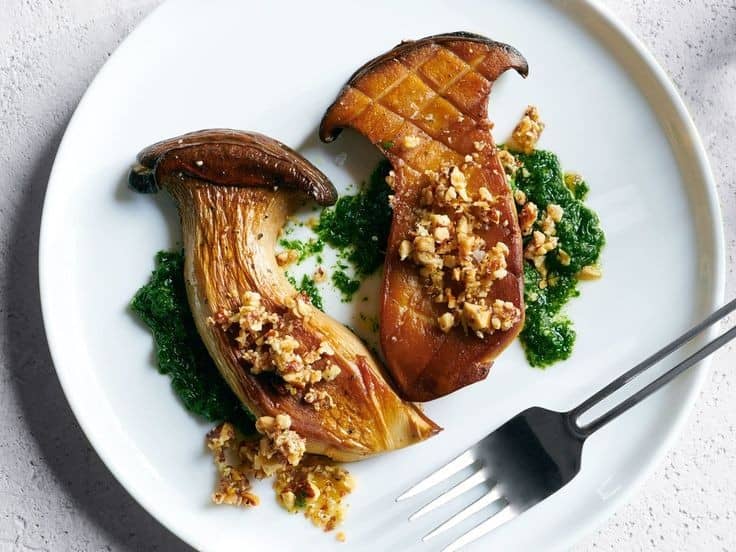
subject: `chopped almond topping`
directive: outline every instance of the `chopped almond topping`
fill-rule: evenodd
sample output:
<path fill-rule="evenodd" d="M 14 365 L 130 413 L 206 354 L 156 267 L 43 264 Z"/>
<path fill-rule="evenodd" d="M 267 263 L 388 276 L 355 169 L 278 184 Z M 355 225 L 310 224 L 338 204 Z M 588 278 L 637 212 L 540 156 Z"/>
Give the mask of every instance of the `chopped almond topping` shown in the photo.
<path fill-rule="evenodd" d="M 211 319 L 211 323 L 216 325 L 232 339 L 238 358 L 249 367 L 251 373 L 255 375 L 265 372 L 272 372 L 280 376 L 286 384 L 287 391 L 293 395 L 302 392 L 307 393 L 311 387 L 323 381 L 331 381 L 339 375 L 341 370 L 331 359 L 336 353 L 325 340 L 317 348 L 309 349 L 305 347 L 290 333 L 290 325 L 284 321 L 284 317 L 265 308 L 258 293 L 248 292 L 243 297 L 243 303 L 238 312 L 234 314 L 226 310 L 218 311 Z M 310 308 L 302 296 L 298 295 L 292 301 L 292 313 L 295 318 L 303 318 L 310 314 Z"/>
<path fill-rule="evenodd" d="M 509 176 L 514 176 L 519 169 L 521 168 L 521 164 L 514 155 L 504 149 L 500 149 L 497 154 L 500 162 L 505 172 Z"/>
<path fill-rule="evenodd" d="M 593 265 L 588 265 L 583 267 L 576 277 L 581 280 L 594 280 L 598 279 L 602 277 L 602 273 L 601 269 L 597 266 Z"/>
<path fill-rule="evenodd" d="M 510 252 L 505 243 L 487 244 L 476 232 L 477 228 L 501 223 L 501 212 L 495 205 L 496 198 L 484 186 L 471 194 L 468 189 L 466 171 L 470 169 L 467 165 L 446 167 L 438 171 L 424 171 L 426 184 L 420 192 L 420 208 L 415 210 L 416 224 L 413 230 L 399 245 L 399 256 L 401 260 L 411 259 L 417 266 L 426 291 L 435 303 L 446 304 L 448 311 L 437 317 L 437 324 L 444 333 L 458 325 L 471 330 L 479 337 L 495 331 L 491 322 L 490 289 L 494 282 L 508 277 L 507 258 Z M 517 320 L 522 316 L 519 309 Z"/>
<path fill-rule="evenodd" d="M 480 187 L 478 191 L 479 195 L 481 199 L 487 202 L 491 202 L 494 201 L 494 198 L 490 191 L 485 187 Z"/>
<path fill-rule="evenodd" d="M 418 136 L 414 135 L 407 135 L 404 139 L 404 146 L 409 149 L 412 149 L 420 145 L 421 141 L 421 140 Z"/>
<path fill-rule="evenodd" d="M 527 198 L 525 193 L 520 189 L 518 189 L 514 191 L 514 198 L 516 203 L 520 206 L 524 206 L 527 202 Z"/>
<path fill-rule="evenodd" d="M 511 328 L 519 319 L 519 312 L 513 303 L 499 299 L 494 301 L 492 308 L 492 314 L 491 323 L 493 328 L 497 330 L 500 329 L 505 331 Z"/>
<path fill-rule="evenodd" d="M 251 462 L 257 477 L 270 476 L 287 464 L 293 466 L 298 465 L 306 450 L 306 440 L 297 433 L 291 429 L 291 417 L 285 414 L 280 414 L 275 417 L 263 416 L 256 421 L 256 429 L 262 436 L 256 448 L 241 447 L 241 453 Z"/>
<path fill-rule="evenodd" d="M 343 521 L 345 514 L 344 499 L 355 487 L 354 479 L 347 471 L 339 466 L 328 464 L 316 464 L 307 462 L 297 467 L 284 470 L 279 472 L 274 483 L 274 487 L 278 501 L 286 509 L 292 513 L 302 509 L 305 515 L 312 523 L 326 531 L 330 531 Z M 344 533 L 342 539 L 338 533 L 338 540 L 344 540 Z"/>
<path fill-rule="evenodd" d="M 209 432 L 206 440 L 208 448 L 212 451 L 214 460 L 219 476 L 219 480 L 211 500 L 216 504 L 225 504 L 237 506 L 258 506 L 259 498 L 251 492 L 250 482 L 246 474 L 247 468 L 239 464 L 233 464 L 228 460 L 228 456 L 234 456 L 233 450 L 237 451 L 237 444 L 234 427 L 228 423 L 222 423 Z"/>
<path fill-rule="evenodd" d="M 540 119 L 538 111 L 535 106 L 529 106 L 524 115 L 514 130 L 508 144 L 509 149 L 522 152 L 526 154 L 531 154 L 534 150 L 539 139 L 544 129 L 545 125 Z"/>
<path fill-rule="evenodd" d="M 313 406 L 316 411 L 333 408 L 335 404 L 334 400 L 328 392 L 320 389 L 311 388 L 304 394 L 304 401 Z"/>
<path fill-rule="evenodd" d="M 299 253 L 295 250 L 291 249 L 287 249 L 277 254 L 276 257 L 277 262 L 280 267 L 283 267 L 293 263 L 299 258 Z"/>
<path fill-rule="evenodd" d="M 532 240 L 527 245 L 524 252 L 525 258 L 532 259 L 539 256 L 543 256 L 557 247 L 558 243 L 558 237 L 550 236 L 539 231 L 535 230 L 532 234 Z"/>
<path fill-rule="evenodd" d="M 546 212 L 552 219 L 555 223 L 559 223 L 562 219 L 564 212 L 563 208 L 556 204 L 551 203 L 547 205 Z"/>
<path fill-rule="evenodd" d="M 327 274 L 325 270 L 322 266 L 318 266 L 313 275 L 313 281 L 316 283 L 320 283 L 325 281 Z"/>
<path fill-rule="evenodd" d="M 463 311 L 464 321 L 475 331 L 481 331 L 489 328 L 491 323 L 491 313 L 489 309 L 483 306 L 465 302 L 463 305 Z"/>
<path fill-rule="evenodd" d="M 438 324 L 440 328 L 444 333 L 448 333 L 455 325 L 455 319 L 452 313 L 446 312 L 438 318 Z"/>
<path fill-rule="evenodd" d="M 523 236 L 526 236 L 530 234 L 537 219 L 538 215 L 538 208 L 536 204 L 532 202 L 526 202 L 519 213 L 519 224 Z"/>
<path fill-rule="evenodd" d="M 400 260 L 404 260 L 410 256 L 413 250 L 411 241 L 406 240 L 402 240 L 399 247 L 399 252 Z"/>

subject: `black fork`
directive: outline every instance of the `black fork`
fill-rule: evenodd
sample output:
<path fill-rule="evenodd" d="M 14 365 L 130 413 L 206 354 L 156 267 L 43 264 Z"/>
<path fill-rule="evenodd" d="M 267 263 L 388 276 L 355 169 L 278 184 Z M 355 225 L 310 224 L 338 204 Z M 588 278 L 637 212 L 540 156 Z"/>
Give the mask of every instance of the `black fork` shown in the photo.
<path fill-rule="evenodd" d="M 584 441 L 592 434 L 736 337 L 736 325 L 685 359 L 650 383 L 591 422 L 581 426 L 578 420 L 583 414 L 691 340 L 704 330 L 736 310 L 736 300 L 732 300 L 694 327 L 568 412 L 558 412 L 538 407 L 532 407 L 515 416 L 440 469 L 431 474 L 400 496 L 397 501 L 406 500 L 433 487 L 464 468 L 473 466 L 473 473 L 459 484 L 437 497 L 409 517 L 411 521 L 444 505 L 478 485 L 486 485 L 487 491 L 483 496 L 460 511 L 424 537 L 425 541 L 437 536 L 487 507 L 491 516 L 442 549 L 447 552 L 457 550 L 495 529 L 555 493 L 575 477 L 579 471 Z"/>

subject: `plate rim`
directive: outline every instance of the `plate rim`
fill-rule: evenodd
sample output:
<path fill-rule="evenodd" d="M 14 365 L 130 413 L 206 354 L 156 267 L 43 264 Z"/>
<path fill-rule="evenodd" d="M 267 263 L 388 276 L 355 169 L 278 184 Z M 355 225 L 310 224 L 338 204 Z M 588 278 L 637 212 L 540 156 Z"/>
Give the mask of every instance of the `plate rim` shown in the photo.
<path fill-rule="evenodd" d="M 191 546 L 201 549 L 203 544 L 197 535 L 183 530 L 175 521 L 169 512 L 128 480 L 120 463 L 100 439 L 80 411 L 80 401 L 63 362 L 57 339 L 62 339 L 52 323 L 52 269 L 46 262 L 52 230 L 49 221 L 54 202 L 54 190 L 59 190 L 61 183 L 56 183 L 60 162 L 68 146 L 69 138 L 88 99 L 121 52 L 174 0 L 166 0 L 147 14 L 121 42 L 93 78 L 79 101 L 66 127 L 55 156 L 45 192 L 40 224 L 38 259 L 38 278 L 42 319 L 51 359 L 65 397 L 85 437 L 108 469 L 130 496 L 149 514 L 175 536 Z M 706 208 L 711 220 L 710 233 L 713 240 L 713 291 L 703 299 L 713 310 L 723 302 L 725 289 L 726 255 L 722 213 L 716 184 L 705 147 L 688 109 L 673 82 L 647 47 L 609 7 L 593 0 L 547 0 L 571 18 L 576 18 L 571 12 L 579 12 L 578 17 L 592 17 L 623 41 L 624 45 L 632 49 L 674 110 L 676 121 L 692 144 L 690 150 L 698 173 L 704 183 L 707 201 Z M 710 371 L 711 359 L 707 358 L 695 369 L 694 378 L 661 446 L 657 448 L 630 484 L 607 503 L 591 521 L 577 526 L 561 538 L 555 549 L 568 549 L 608 521 L 613 513 L 628 503 L 634 493 L 638 491 L 680 436 L 691 415 L 706 378 Z M 592 32 L 587 24 L 577 21 L 586 31 Z M 706 335 L 712 338 L 717 330 L 713 328 Z M 630 75 L 630 70 L 619 61 L 619 65 Z M 601 44 L 605 50 L 612 54 L 610 47 Z M 657 121 L 661 123 L 662 117 L 657 114 Z M 600 37 L 592 33 L 596 40 L 600 41 Z M 637 89 L 641 90 L 640 84 L 635 82 Z"/>
<path fill-rule="evenodd" d="M 713 257 L 714 267 L 713 290 L 708 298 L 712 312 L 724 302 L 726 281 L 726 253 L 722 211 L 716 183 L 706 149 L 688 108 L 673 81 L 641 39 L 607 6 L 594 0 L 577 0 L 588 10 L 610 28 L 625 44 L 631 48 L 646 66 L 676 113 L 677 123 L 682 126 L 693 146 L 691 150 L 707 189 L 708 211 L 712 218 Z M 601 513 L 589 522 L 581 525 L 559 544 L 557 549 L 566 551 L 607 522 L 615 512 L 630 502 L 634 494 L 638 492 L 680 437 L 694 410 L 705 381 L 711 370 L 712 356 L 710 356 L 690 370 L 695 380 L 688 390 L 687 395 L 672 424 L 664 441 L 627 487 L 623 490 L 602 509 Z M 713 326 L 702 334 L 702 340 L 716 337 L 717 327 Z M 563 0 L 552 0 L 556 4 L 567 3 Z M 661 118 L 657 115 L 657 119 L 661 124 Z M 642 89 L 637 82 L 637 88 Z"/>

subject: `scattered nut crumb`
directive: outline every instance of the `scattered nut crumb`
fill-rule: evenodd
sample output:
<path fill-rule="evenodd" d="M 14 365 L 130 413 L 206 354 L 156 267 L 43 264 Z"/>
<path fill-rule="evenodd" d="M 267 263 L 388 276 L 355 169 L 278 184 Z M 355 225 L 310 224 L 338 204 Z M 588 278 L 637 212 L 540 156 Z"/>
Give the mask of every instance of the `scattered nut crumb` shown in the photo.
<path fill-rule="evenodd" d="M 602 271 L 598 266 L 594 265 L 586 265 L 580 271 L 577 276 L 579 280 L 594 280 L 598 279 L 602 277 Z"/>
<path fill-rule="evenodd" d="M 505 172 L 509 176 L 513 176 L 522 166 L 518 159 L 512 154 L 508 151 L 504 149 L 500 149 L 497 154 L 500 162 Z"/>
<path fill-rule="evenodd" d="M 519 151 L 530 155 L 534 150 L 539 139 L 545 127 L 544 123 L 540 119 L 538 109 L 534 106 L 528 106 L 522 118 L 515 128 L 507 145 L 513 151 Z"/>
<path fill-rule="evenodd" d="M 527 236 L 531 233 L 533 226 L 537 219 L 538 215 L 538 208 L 536 204 L 530 201 L 525 203 L 519 213 L 519 224 L 523 236 Z"/>
<path fill-rule="evenodd" d="M 281 377 L 287 391 L 293 395 L 306 393 L 313 387 L 323 381 L 330 381 L 336 378 L 342 371 L 333 359 L 335 352 L 327 342 L 323 342 L 317 347 L 305 347 L 292 334 L 294 327 L 303 323 L 303 318 L 309 315 L 310 309 L 307 303 L 298 294 L 287 307 L 291 309 L 291 315 L 287 317 L 268 310 L 262 303 L 260 293 L 248 292 L 243 295 L 241 307 L 234 313 L 225 309 L 218 310 L 210 319 L 210 323 L 217 326 L 230 337 L 235 348 L 238 359 L 249 367 L 251 373 L 255 375 L 265 372 L 271 372 Z"/>
<path fill-rule="evenodd" d="M 258 496 L 252 493 L 250 482 L 246 474 L 248 470 L 242 463 L 229 460 L 228 456 L 238 458 L 236 454 L 238 446 L 234 427 L 228 423 L 221 423 L 207 434 L 206 440 L 207 446 L 213 453 L 213 458 L 219 474 L 219 479 L 215 490 L 212 495 L 212 501 L 216 504 L 225 504 L 237 506 L 257 506 L 260 502 Z"/>
<path fill-rule="evenodd" d="M 427 184 L 419 191 L 420 207 L 415 210 L 416 223 L 414 229 L 399 244 L 399 256 L 402 261 L 410 260 L 418 267 L 424 288 L 435 303 L 446 305 L 448 310 L 437 317 L 436 321 L 441 331 L 447 333 L 459 325 L 466 331 L 471 330 L 480 338 L 497 330 L 505 331 L 521 319 L 521 311 L 516 306 L 514 313 L 508 318 L 506 311 L 501 312 L 494 327 L 493 306 L 490 296 L 492 283 L 507 277 L 507 258 L 510 252 L 505 243 L 487 244 L 478 234 L 477 230 L 493 224 L 508 224 L 508 220 L 501 221 L 502 212 L 496 207 L 496 199 L 487 187 L 482 187 L 471 193 L 468 186 L 466 171 L 470 170 L 467 164 L 462 166 L 444 167 L 438 171 L 427 170 L 423 174 Z M 446 281 L 453 282 L 452 289 L 445 285 Z"/>
<path fill-rule="evenodd" d="M 291 249 L 287 249 L 277 254 L 276 253 L 276 258 L 277 264 L 281 267 L 287 266 L 293 263 L 298 260 L 299 256 L 298 251 Z"/>
<path fill-rule="evenodd" d="M 420 145 L 421 141 L 421 140 L 418 136 L 414 135 L 407 135 L 404 139 L 404 146 L 409 149 L 412 149 Z"/>
<path fill-rule="evenodd" d="M 343 500 L 355 488 L 355 481 L 349 473 L 342 467 L 323 462 L 316 463 L 316 458 L 312 457 L 295 468 L 290 468 L 283 470 L 278 473 L 274 482 L 274 489 L 279 503 L 287 510 L 291 512 L 303 510 L 304 514 L 312 523 L 326 531 L 332 530 L 343 521 L 346 511 Z M 344 541 L 344 534 L 342 539 L 337 535 L 338 540 Z"/>
<path fill-rule="evenodd" d="M 315 271 L 313 275 L 313 281 L 316 283 L 321 283 L 325 281 L 326 279 L 327 274 L 325 270 L 322 266 L 318 266 Z"/>
<path fill-rule="evenodd" d="M 262 436 L 259 441 L 238 438 L 234 427 L 228 422 L 221 423 L 207 434 L 207 446 L 211 450 L 220 478 L 212 497 L 213 503 L 243 506 L 257 506 L 260 500 L 252 492 L 248 475 L 261 479 L 274 476 L 273 486 L 278 503 L 291 512 L 301 510 L 312 523 L 328 532 L 344 520 L 346 510 L 344 499 L 355 487 L 354 479 L 345 469 L 324 458 L 304 454 L 306 440 L 291 429 L 291 418 L 284 413 L 274 416 L 261 416 L 256 423 L 256 428 Z M 339 532 L 336 537 L 341 542 L 345 541 L 345 533 Z"/>
<path fill-rule="evenodd" d="M 527 200 L 526 194 L 520 189 L 518 189 L 514 191 L 514 199 L 516 203 L 520 206 L 524 206 L 526 204 Z"/>

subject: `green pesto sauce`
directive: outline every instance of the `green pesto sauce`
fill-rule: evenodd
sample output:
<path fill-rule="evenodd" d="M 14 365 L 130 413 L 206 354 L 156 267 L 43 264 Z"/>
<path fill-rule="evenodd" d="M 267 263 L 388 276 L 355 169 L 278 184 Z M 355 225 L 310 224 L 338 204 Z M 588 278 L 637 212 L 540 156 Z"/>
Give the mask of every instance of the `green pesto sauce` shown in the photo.
<path fill-rule="evenodd" d="M 138 290 L 131 303 L 131 308 L 150 330 L 153 335 L 159 373 L 170 376 L 172 388 L 189 411 L 213 423 L 229 421 L 246 434 L 254 432 L 253 418 L 226 384 L 210 356 L 197 331 L 187 300 L 183 272 L 183 254 L 179 252 L 160 251 L 156 256 L 156 266 L 148 283 Z"/>
<path fill-rule="evenodd" d="M 383 265 L 387 240 L 391 224 L 392 210 L 389 204 L 390 189 L 385 180 L 391 165 L 385 159 L 374 170 L 367 182 L 357 194 L 342 196 L 333 207 L 323 210 L 314 231 L 322 240 L 341 251 L 343 258 L 350 262 L 358 278 L 362 278 L 371 274 Z"/>
<path fill-rule="evenodd" d="M 570 299 L 579 295 L 577 274 L 584 266 L 597 264 L 606 240 L 597 215 L 583 203 L 589 188 L 579 175 L 570 174 L 564 175 L 556 155 L 548 151 L 537 150 L 530 154 L 514 153 L 524 167 L 517 172 L 512 186 L 523 191 L 529 200 L 535 203 L 539 209 L 538 221 L 542 219 L 548 204 L 553 203 L 561 206 L 564 211 L 562 220 L 555 225 L 560 247 L 547 255 L 548 286 L 540 289 L 541 276 L 530 262 L 525 262 L 524 270 L 525 284 L 526 323 L 519 336 L 529 362 L 534 367 L 544 367 L 567 358 L 571 355 L 576 335 L 572 323 L 562 311 Z M 569 265 L 563 265 L 558 256 L 559 249 L 564 250 L 570 257 Z M 531 237 L 525 237 L 525 245 Z"/>
<path fill-rule="evenodd" d="M 589 191 L 589 188 L 587 184 L 580 175 L 573 173 L 565 173 L 564 180 L 565 185 L 571 192 L 576 199 L 583 201 L 585 200 Z"/>
<path fill-rule="evenodd" d="M 297 282 L 293 276 L 287 274 L 287 279 L 295 289 L 306 294 L 309 298 L 312 304 L 313 305 L 320 310 L 324 311 L 323 301 L 320 293 L 314 280 L 306 275 L 303 276 L 301 282 Z"/>
<path fill-rule="evenodd" d="M 331 280 L 334 286 L 340 291 L 343 302 L 351 302 L 353 295 L 360 289 L 361 281 L 350 278 L 346 272 L 342 268 L 338 268 L 332 271 Z"/>
<path fill-rule="evenodd" d="M 360 287 L 362 280 L 374 273 L 383 265 L 388 234 L 390 230 L 392 211 L 389 202 L 391 191 L 385 180 L 391 166 L 385 159 L 376 168 L 357 193 L 340 197 L 335 205 L 321 211 L 318 221 L 313 229 L 318 237 L 304 241 L 296 239 L 280 239 L 279 246 L 298 251 L 297 264 L 314 255 L 319 265 L 323 262 L 321 254 L 326 243 L 337 250 L 339 261 L 332 269 L 331 282 L 340 293 L 343 302 L 349 302 Z M 303 281 L 297 286 L 292 277 L 291 281 L 298 290 L 307 292 L 311 297 L 320 296 L 313 281 Z M 322 301 L 320 297 L 314 304 L 321 308 Z"/>
<path fill-rule="evenodd" d="M 294 250 L 298 252 L 297 264 L 299 264 L 311 256 L 321 253 L 324 249 L 324 242 L 320 239 L 311 239 L 305 242 L 300 240 L 280 239 L 279 244 L 282 248 Z"/>

